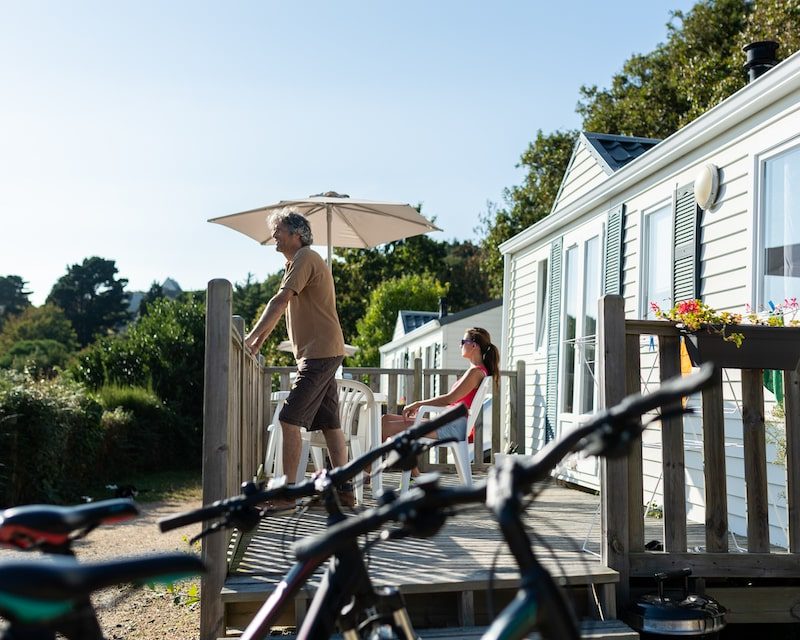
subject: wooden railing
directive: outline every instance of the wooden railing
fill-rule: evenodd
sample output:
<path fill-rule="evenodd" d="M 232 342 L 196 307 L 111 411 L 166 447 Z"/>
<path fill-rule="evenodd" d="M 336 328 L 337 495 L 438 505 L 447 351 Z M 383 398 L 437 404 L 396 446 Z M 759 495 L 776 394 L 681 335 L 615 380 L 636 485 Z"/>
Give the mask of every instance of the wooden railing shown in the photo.
<path fill-rule="evenodd" d="M 800 377 L 796 371 L 784 371 L 787 486 L 789 553 L 771 553 L 768 534 L 764 406 L 762 370 L 741 368 L 744 470 L 747 489 L 747 553 L 729 553 L 722 378 L 719 372 L 713 386 L 702 393 L 702 414 L 706 525 L 705 551 L 688 553 L 687 547 L 686 493 L 683 430 L 683 418 L 679 415 L 663 420 L 661 434 L 664 497 L 663 514 L 663 552 L 645 551 L 643 501 L 643 462 L 641 445 L 628 458 L 604 461 L 601 474 L 602 532 L 602 561 L 622 575 L 616 600 L 622 608 L 629 602 L 631 578 L 651 577 L 655 572 L 690 566 L 694 576 L 703 579 L 732 578 L 759 578 L 800 579 L 800 393 Z M 641 388 L 640 335 L 657 336 L 661 381 L 680 374 L 680 346 L 678 329 L 666 322 L 625 320 L 623 299 L 618 296 L 607 296 L 600 300 L 598 365 L 602 406 L 611 406 L 630 393 L 639 392 Z M 791 601 L 782 613 L 781 622 L 791 620 Z"/>
<path fill-rule="evenodd" d="M 416 358 L 412 369 L 365 367 L 367 368 L 343 367 L 343 374 L 368 384 L 372 389 L 385 395 L 385 412 L 398 413 L 406 403 L 435 395 L 432 390 L 437 388 L 437 393 L 443 393 L 464 371 L 456 369 L 423 369 L 421 359 Z M 500 425 L 492 430 L 491 462 L 495 453 L 503 453 L 513 446 L 517 453 L 524 453 L 524 393 L 525 364 L 520 360 L 515 370 L 501 370 L 499 387 L 491 391 L 492 403 L 491 425 Z M 290 374 L 296 371 L 296 367 L 264 367 L 265 375 L 272 380 L 272 391 L 289 390 Z M 479 418 L 475 428 L 475 442 L 483 442 L 483 423 Z M 476 456 L 472 466 L 475 471 L 486 467 L 480 456 Z M 427 470 L 454 470 L 449 466 L 427 465 Z M 446 462 L 446 450 L 440 450 L 441 462 Z M 506 412 L 508 416 L 503 415 L 503 398 L 507 398 Z M 406 391 L 405 396 L 399 393 L 403 387 Z M 405 385 L 399 384 L 402 379 Z"/>
<path fill-rule="evenodd" d="M 289 389 L 293 367 L 264 367 L 262 357 L 255 358 L 243 347 L 244 321 L 232 315 L 232 289 L 229 281 L 220 279 L 209 282 L 206 301 L 206 343 L 204 389 L 203 450 L 203 503 L 208 504 L 238 493 L 242 482 L 254 478 L 266 451 L 266 428 L 272 413 L 270 392 Z M 375 390 L 386 394 L 386 411 L 394 412 L 406 402 L 430 396 L 434 378 L 438 378 L 438 389 L 446 390 L 461 370 L 423 369 L 419 358 L 412 369 L 344 368 L 344 374 L 366 382 Z M 501 372 L 501 387 L 494 391 L 492 407 L 492 454 L 505 451 L 510 444 L 516 445 L 518 452 L 523 453 L 525 368 L 521 361 L 515 370 Z M 208 570 L 201 583 L 201 640 L 212 640 L 224 635 L 223 608 L 219 595 L 227 575 L 227 554 L 232 536 L 221 533 L 203 539 L 202 556 Z M 481 421 L 476 426 L 475 442 L 484 442 Z M 401 378 L 406 382 L 407 398 L 401 398 L 398 394 Z M 475 455 L 474 468 L 484 467 L 481 455 Z M 504 397 L 507 403 L 504 417 L 502 407 Z M 435 468 L 451 468 L 441 465 L 428 465 Z"/>

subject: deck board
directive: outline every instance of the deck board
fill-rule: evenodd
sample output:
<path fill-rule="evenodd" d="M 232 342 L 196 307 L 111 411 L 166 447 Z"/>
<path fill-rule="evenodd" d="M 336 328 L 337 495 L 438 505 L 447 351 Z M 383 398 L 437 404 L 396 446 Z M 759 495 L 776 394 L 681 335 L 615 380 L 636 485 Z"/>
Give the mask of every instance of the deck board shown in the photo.
<path fill-rule="evenodd" d="M 428 539 L 409 538 L 404 540 L 383 542 L 372 548 L 369 554 L 370 575 L 376 584 L 394 584 L 407 593 L 430 591 L 459 591 L 486 587 L 490 579 L 498 586 L 514 586 L 518 578 L 515 562 L 504 542 L 492 515 L 483 507 L 476 507 L 450 518 L 438 535 Z M 617 573 L 601 565 L 599 558 L 581 550 L 584 539 L 591 529 L 588 548 L 599 551 L 600 526 L 597 513 L 600 496 L 547 482 L 536 499 L 525 511 L 525 518 L 537 556 L 549 570 L 566 584 L 603 584 L 617 582 Z M 269 592 L 291 566 L 293 559 L 291 548 L 293 541 L 324 531 L 326 515 L 322 510 L 313 510 L 300 515 L 282 515 L 264 519 L 252 540 L 226 582 L 222 595 L 225 601 L 243 600 L 259 592 Z M 662 539 L 661 520 L 649 520 L 646 526 L 648 538 Z M 690 543 L 702 544 L 703 526 L 690 524 Z M 455 484 L 458 480 L 453 476 L 442 476 L 442 483 Z M 388 473 L 387 484 L 394 487 L 399 479 Z M 374 504 L 369 487 L 365 492 L 367 506 Z M 321 570 L 309 584 L 315 585 Z"/>

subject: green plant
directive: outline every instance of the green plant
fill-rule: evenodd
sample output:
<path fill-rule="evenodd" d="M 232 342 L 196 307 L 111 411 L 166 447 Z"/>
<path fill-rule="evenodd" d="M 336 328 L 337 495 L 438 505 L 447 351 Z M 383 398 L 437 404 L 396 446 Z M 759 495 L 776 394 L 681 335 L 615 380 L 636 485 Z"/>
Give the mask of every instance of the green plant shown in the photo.
<path fill-rule="evenodd" d="M 83 490 L 96 475 L 103 436 L 100 424 L 102 408 L 81 386 L 67 380 L 37 380 L 28 374 L 8 371 L 0 373 L 0 462 L 3 472 L 0 476 L 0 505 L 5 506 L 37 501 L 53 502 L 76 501 Z"/>

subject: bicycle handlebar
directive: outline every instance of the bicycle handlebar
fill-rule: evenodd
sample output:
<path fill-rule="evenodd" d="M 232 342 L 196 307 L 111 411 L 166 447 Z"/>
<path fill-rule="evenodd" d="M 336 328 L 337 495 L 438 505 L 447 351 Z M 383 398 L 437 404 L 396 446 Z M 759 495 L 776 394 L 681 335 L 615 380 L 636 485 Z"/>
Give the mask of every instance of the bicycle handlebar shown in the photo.
<path fill-rule="evenodd" d="M 571 451 L 586 451 L 596 455 L 603 455 L 609 442 L 619 450 L 619 438 L 628 444 L 641 434 L 642 428 L 639 418 L 644 414 L 658 407 L 670 404 L 707 386 L 712 381 L 713 365 L 704 365 L 698 372 L 686 377 L 670 379 L 652 393 L 627 396 L 618 404 L 597 414 L 585 425 L 548 445 L 529 461 L 524 462 L 509 460 L 509 464 L 518 465 L 520 473 L 514 475 L 515 489 L 521 489 L 547 477 L 558 462 Z M 391 521 L 407 522 L 423 511 L 448 507 L 460 504 L 485 502 L 487 497 L 486 482 L 473 487 L 441 488 L 433 481 L 418 481 L 414 490 L 402 495 L 394 502 L 375 508 L 336 524 L 315 538 L 300 540 L 293 546 L 297 560 L 305 560 L 315 556 L 328 556 L 334 553 L 342 542 L 375 530 Z"/>
<path fill-rule="evenodd" d="M 181 527 L 245 511 L 259 504 L 275 499 L 283 499 L 290 500 L 314 495 L 329 486 L 333 486 L 349 481 L 369 465 L 384 455 L 425 435 L 454 420 L 467 415 L 467 409 L 462 403 L 431 420 L 411 427 L 385 443 L 367 452 L 348 463 L 329 472 L 296 485 L 282 484 L 278 486 L 271 486 L 265 490 L 247 490 L 242 494 L 221 500 L 194 510 L 165 518 L 159 521 L 160 532 L 165 532 Z"/>

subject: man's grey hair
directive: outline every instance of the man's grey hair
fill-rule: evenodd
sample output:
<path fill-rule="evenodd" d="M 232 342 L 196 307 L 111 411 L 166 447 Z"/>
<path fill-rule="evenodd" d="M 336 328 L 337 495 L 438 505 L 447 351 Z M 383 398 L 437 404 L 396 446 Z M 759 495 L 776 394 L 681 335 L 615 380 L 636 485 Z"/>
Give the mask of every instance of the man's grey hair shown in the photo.
<path fill-rule="evenodd" d="M 268 224 L 273 234 L 279 225 L 283 224 L 289 232 L 299 235 L 303 246 L 307 246 L 313 244 L 313 236 L 307 218 L 293 209 L 288 207 L 274 211 L 267 219 Z"/>

